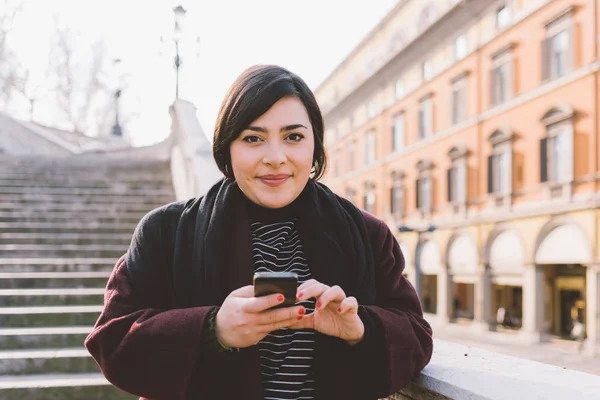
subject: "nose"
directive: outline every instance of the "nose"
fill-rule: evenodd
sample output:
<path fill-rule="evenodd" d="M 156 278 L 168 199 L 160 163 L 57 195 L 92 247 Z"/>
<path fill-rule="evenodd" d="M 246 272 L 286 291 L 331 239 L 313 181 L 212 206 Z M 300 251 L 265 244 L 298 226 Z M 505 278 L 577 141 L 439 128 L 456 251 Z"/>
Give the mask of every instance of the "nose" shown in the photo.
<path fill-rule="evenodd" d="M 265 147 L 267 148 L 263 158 L 263 163 L 272 167 L 277 167 L 283 164 L 287 161 L 287 157 L 283 148 L 279 143 L 272 143 Z"/>

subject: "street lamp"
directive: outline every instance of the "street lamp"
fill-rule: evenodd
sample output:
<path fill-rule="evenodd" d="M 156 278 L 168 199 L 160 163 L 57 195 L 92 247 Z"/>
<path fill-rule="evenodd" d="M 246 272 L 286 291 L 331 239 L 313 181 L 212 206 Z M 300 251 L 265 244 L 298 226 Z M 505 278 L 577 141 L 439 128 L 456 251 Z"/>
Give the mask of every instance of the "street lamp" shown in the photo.
<path fill-rule="evenodd" d="M 433 225 L 429 225 L 426 229 L 419 229 L 407 226 L 408 225 L 402 225 L 398 227 L 398 231 L 402 233 L 415 232 L 419 234 L 417 249 L 415 256 L 415 289 L 420 300 L 421 298 L 421 272 L 420 257 L 421 235 L 425 233 L 430 233 L 434 232 L 437 228 Z"/>
<path fill-rule="evenodd" d="M 174 61 L 176 72 L 176 99 L 180 98 L 179 97 L 179 74 L 180 68 L 182 64 L 182 60 L 179 51 L 179 43 L 181 38 L 182 28 L 183 23 L 186 12 L 186 10 L 180 5 L 173 9 L 174 15 L 174 40 L 176 53 Z"/>
<path fill-rule="evenodd" d="M 119 100 L 123 91 L 120 87 L 121 82 L 120 81 L 121 76 L 120 71 L 121 59 L 115 59 L 114 62 L 115 69 L 117 72 L 117 88 L 114 93 L 115 103 L 115 123 L 113 127 L 112 132 L 113 136 L 120 137 L 123 135 L 122 128 L 119 121 Z"/>

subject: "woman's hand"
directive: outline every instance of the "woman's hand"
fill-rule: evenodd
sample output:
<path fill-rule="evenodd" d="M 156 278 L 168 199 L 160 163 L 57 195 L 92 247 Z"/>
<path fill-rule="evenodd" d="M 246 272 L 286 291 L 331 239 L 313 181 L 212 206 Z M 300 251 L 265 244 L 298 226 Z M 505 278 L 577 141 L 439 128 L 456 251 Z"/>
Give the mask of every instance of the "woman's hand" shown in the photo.
<path fill-rule="evenodd" d="M 296 306 L 270 310 L 268 309 L 283 302 L 285 297 L 281 294 L 276 294 L 254 298 L 254 286 L 245 286 L 234 291 L 226 298 L 216 315 L 215 324 L 215 330 L 217 338 L 222 345 L 233 348 L 243 348 L 255 345 L 270 332 L 293 325 L 299 321 L 305 313 L 304 307 Z"/>
<path fill-rule="evenodd" d="M 351 345 L 359 343 L 364 338 L 364 325 L 358 314 L 358 305 L 357 300 L 353 297 L 347 297 L 342 289 L 338 286 L 330 287 L 315 280 L 311 279 L 301 285 L 298 289 L 297 294 L 298 300 L 306 300 L 310 298 L 316 298 L 315 312 L 305 316 L 299 323 L 298 321 L 290 328 L 295 329 L 309 328 L 324 334 L 331 336 L 338 337 L 346 341 Z"/>

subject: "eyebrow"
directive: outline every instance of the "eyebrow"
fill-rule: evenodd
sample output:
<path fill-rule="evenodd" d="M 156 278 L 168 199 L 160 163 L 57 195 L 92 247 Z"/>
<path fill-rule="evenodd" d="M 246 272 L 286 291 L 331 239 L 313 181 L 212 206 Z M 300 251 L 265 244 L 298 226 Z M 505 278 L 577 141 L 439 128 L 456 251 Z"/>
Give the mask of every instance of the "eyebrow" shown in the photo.
<path fill-rule="evenodd" d="M 286 126 L 285 126 L 280 129 L 280 132 L 284 132 L 297 129 L 300 128 L 308 129 L 307 127 L 301 124 L 294 124 Z M 267 131 L 264 127 L 254 126 L 249 126 L 245 129 L 248 130 L 254 131 L 256 132 L 267 133 Z"/>

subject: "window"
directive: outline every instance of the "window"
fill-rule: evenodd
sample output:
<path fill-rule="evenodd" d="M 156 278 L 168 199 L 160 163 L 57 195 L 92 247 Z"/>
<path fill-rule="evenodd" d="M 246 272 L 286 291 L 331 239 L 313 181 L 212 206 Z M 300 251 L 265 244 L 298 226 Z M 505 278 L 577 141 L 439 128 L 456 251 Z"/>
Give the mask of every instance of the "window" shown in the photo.
<path fill-rule="evenodd" d="M 466 108 L 467 110 L 467 78 L 466 74 L 462 74 L 462 75 L 454 79 L 452 83 L 451 105 L 451 109 L 452 115 L 451 114 L 452 124 L 456 124 L 461 122 L 465 120 L 467 115 Z"/>
<path fill-rule="evenodd" d="M 423 213 L 429 213 L 432 211 L 433 203 L 433 191 L 432 172 L 433 164 L 427 160 L 421 160 L 417 165 L 419 172 L 419 177 L 416 181 L 416 203 L 417 209 Z"/>
<path fill-rule="evenodd" d="M 366 184 L 365 182 L 365 193 L 363 201 L 364 206 L 364 210 L 372 214 L 376 213 L 375 212 L 375 203 L 376 199 L 375 190 L 375 186 L 371 182 L 367 182 Z"/>
<path fill-rule="evenodd" d="M 488 156 L 488 193 L 493 193 L 506 196 L 510 194 L 512 190 L 512 151 L 511 142 L 513 137 L 512 132 L 505 130 L 497 130 L 491 135 L 489 140 L 493 147 L 492 155 Z"/>
<path fill-rule="evenodd" d="M 574 66 L 574 48 L 575 44 L 573 39 L 574 31 L 569 9 L 559 18 L 554 20 L 546 26 L 547 32 L 547 37 L 542 44 L 542 69 L 543 80 L 555 79 L 564 75 Z"/>
<path fill-rule="evenodd" d="M 404 97 L 405 93 L 405 89 L 404 84 L 401 80 L 399 80 L 396 82 L 395 89 L 395 93 L 396 99 L 400 99 L 400 98 Z"/>
<path fill-rule="evenodd" d="M 460 60 L 466 56 L 468 51 L 468 49 L 467 36 L 464 34 L 455 39 L 454 53 L 454 57 L 456 61 Z"/>
<path fill-rule="evenodd" d="M 346 199 L 352 203 L 352 204 L 356 205 L 356 192 L 354 189 L 350 188 L 346 188 L 345 195 Z"/>
<path fill-rule="evenodd" d="M 454 147 L 449 151 L 449 156 L 452 161 L 451 169 L 450 167 L 447 171 L 447 199 L 449 203 L 464 205 L 467 199 L 467 166 L 466 162 L 467 152 L 465 148 Z"/>
<path fill-rule="evenodd" d="M 332 159 L 333 165 L 332 172 L 334 177 L 340 176 L 340 170 L 339 165 L 340 163 L 339 150 L 336 150 L 332 152 Z"/>
<path fill-rule="evenodd" d="M 424 139 L 430 137 L 433 133 L 433 107 L 432 96 L 430 95 L 420 101 L 419 112 L 419 138 Z"/>
<path fill-rule="evenodd" d="M 512 98 L 514 89 L 513 82 L 513 64 L 512 43 L 510 46 L 493 55 L 493 67 L 490 78 L 491 87 L 490 91 L 491 97 L 491 106 L 502 104 Z"/>
<path fill-rule="evenodd" d="M 353 171 L 355 168 L 355 141 L 353 140 L 348 143 L 347 153 L 348 157 L 348 171 Z"/>
<path fill-rule="evenodd" d="M 432 61 L 428 60 L 422 63 L 422 72 L 423 80 L 426 81 L 430 80 L 433 76 L 433 66 Z"/>
<path fill-rule="evenodd" d="M 390 213 L 395 220 L 399 220 L 403 217 L 404 213 L 404 191 L 403 182 L 404 174 L 400 172 L 392 172 L 392 186 L 390 190 Z"/>
<path fill-rule="evenodd" d="M 376 116 L 378 113 L 376 102 L 373 100 L 372 100 L 367 103 L 367 116 L 368 118 L 372 118 Z"/>
<path fill-rule="evenodd" d="M 569 182 L 573 180 L 573 166 L 574 162 L 573 143 L 573 124 L 572 119 L 574 114 L 572 109 L 566 105 L 559 107 L 555 107 L 546 112 L 541 121 L 546 126 L 547 136 L 540 141 L 540 181 L 560 184 Z"/>
<path fill-rule="evenodd" d="M 511 13 L 511 9 L 506 5 L 504 5 L 497 9 L 496 16 L 496 23 L 497 29 L 501 30 L 505 28 L 510 24 L 512 16 Z"/>
<path fill-rule="evenodd" d="M 375 161 L 375 132 L 376 131 L 372 130 L 366 134 L 365 141 L 365 165 L 367 166 L 371 164 Z"/>
<path fill-rule="evenodd" d="M 393 152 L 399 152 L 404 149 L 405 141 L 405 121 L 404 114 L 397 114 L 394 119 L 392 129 L 392 146 Z"/>

